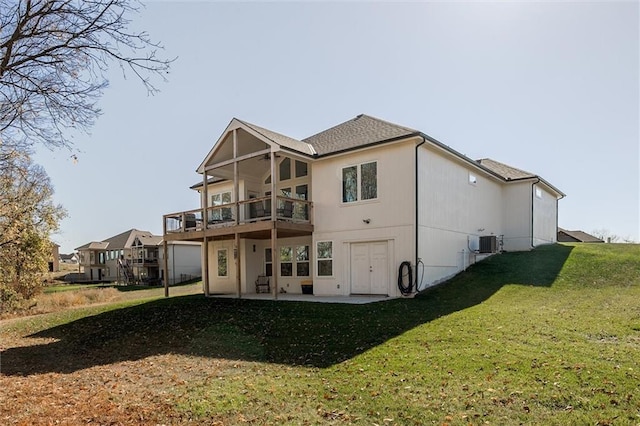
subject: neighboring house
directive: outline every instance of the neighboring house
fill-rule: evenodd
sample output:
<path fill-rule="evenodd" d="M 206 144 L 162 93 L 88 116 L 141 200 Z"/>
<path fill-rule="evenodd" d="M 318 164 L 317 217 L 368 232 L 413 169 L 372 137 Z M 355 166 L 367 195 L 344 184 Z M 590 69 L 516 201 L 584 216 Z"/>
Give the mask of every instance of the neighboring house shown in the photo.
<path fill-rule="evenodd" d="M 81 268 L 83 266 L 85 279 L 91 281 L 124 282 L 128 283 L 137 282 L 160 283 L 164 275 L 161 266 L 163 262 L 163 255 L 159 249 L 163 241 L 161 236 L 156 236 L 147 231 L 132 229 L 99 242 L 91 242 L 75 249 L 79 252 Z M 182 281 L 201 276 L 201 251 L 199 243 L 178 242 L 174 244 L 180 248 L 170 250 L 168 259 L 170 284 L 174 284 Z"/>
<path fill-rule="evenodd" d="M 268 290 L 277 298 L 277 292 L 302 293 L 302 285 L 312 281 L 315 295 L 381 294 L 396 297 L 402 294 L 397 283 L 399 274 L 406 274 L 409 267 L 420 288 L 437 283 L 459 272 L 481 257 L 500 250 L 528 250 L 538 245 L 556 242 L 558 201 L 565 194 L 541 177 L 489 159 L 474 161 L 421 132 L 364 115 L 355 118 L 305 139 L 298 140 L 237 119 L 231 121 L 197 170 L 204 177 L 191 188 L 200 192 L 201 208 L 163 216 L 165 241 L 194 241 L 202 243 L 204 293 L 255 293 L 258 276 L 269 276 Z"/>
<path fill-rule="evenodd" d="M 159 283 L 161 278 L 160 269 L 160 258 L 158 246 L 162 240 L 162 236 L 146 235 L 138 235 L 133 240 L 131 254 L 131 264 L 133 269 L 133 273 L 137 280 L 152 283 Z"/>
<path fill-rule="evenodd" d="M 60 263 L 67 264 L 74 264 L 74 265 L 79 263 L 79 259 L 77 255 L 74 253 L 70 254 L 61 254 L 59 255 L 59 259 Z"/>
<path fill-rule="evenodd" d="M 597 243 L 604 243 L 604 240 L 579 230 L 573 231 L 566 230 L 562 228 L 558 228 L 557 239 L 558 242 L 574 242 Z"/>

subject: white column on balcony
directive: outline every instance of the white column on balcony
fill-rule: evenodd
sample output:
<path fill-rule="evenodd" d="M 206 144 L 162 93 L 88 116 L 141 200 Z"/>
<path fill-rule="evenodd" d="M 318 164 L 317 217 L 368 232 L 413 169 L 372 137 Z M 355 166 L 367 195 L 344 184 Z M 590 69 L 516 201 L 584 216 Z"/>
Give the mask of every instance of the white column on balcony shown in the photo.
<path fill-rule="evenodd" d="M 234 191 L 235 203 L 234 207 L 235 213 L 235 224 L 238 225 L 240 220 L 240 207 L 239 203 L 240 199 L 239 188 L 239 175 L 238 152 L 238 148 L 237 129 L 233 129 L 233 156 L 234 160 L 233 164 L 234 182 Z M 241 274 L 240 251 L 240 239 L 239 234 L 235 231 L 234 252 L 234 258 L 236 269 L 236 294 L 237 298 L 241 298 Z"/>
<path fill-rule="evenodd" d="M 235 220 L 236 226 L 239 222 L 239 206 L 238 202 L 240 201 L 239 192 L 239 176 L 238 163 L 237 156 L 238 158 L 237 135 L 237 129 L 233 129 L 233 152 L 234 164 L 233 162 L 234 170 L 234 183 L 235 205 Z"/>
<path fill-rule="evenodd" d="M 210 296 L 209 289 L 209 270 L 208 247 L 208 237 L 205 235 L 203 239 L 202 248 L 202 256 L 201 254 L 202 268 L 203 290 L 206 297 Z"/>
<path fill-rule="evenodd" d="M 208 226 L 208 219 L 207 215 L 208 205 L 208 175 L 206 169 L 204 170 L 203 177 L 202 203 L 202 216 L 203 230 L 206 230 Z"/>
<path fill-rule="evenodd" d="M 278 291 L 278 272 L 280 267 L 279 254 L 277 251 L 277 230 L 276 221 L 272 222 L 271 235 L 272 271 L 271 279 L 272 283 L 271 288 L 274 299 L 277 299 Z M 273 210 L 273 214 L 275 214 L 275 210 Z"/>
<path fill-rule="evenodd" d="M 208 239 L 206 235 L 206 231 L 208 227 L 208 174 L 206 168 L 203 174 L 202 206 L 203 239 L 201 248 L 202 252 L 201 260 L 202 262 L 203 288 L 205 296 L 209 296 L 209 273 L 208 250 Z"/>
<path fill-rule="evenodd" d="M 234 258 L 236 267 L 236 294 L 237 298 L 241 298 L 241 266 L 240 261 L 241 257 L 240 252 L 240 236 L 236 231 L 235 236 Z"/>
<path fill-rule="evenodd" d="M 277 279 L 279 267 L 279 255 L 277 251 L 277 194 L 276 190 L 277 186 L 276 162 L 275 157 L 275 152 L 272 151 L 270 156 L 271 178 L 271 218 L 272 222 L 271 233 L 272 267 L 272 294 L 275 299 L 277 299 L 278 285 L 278 281 Z"/>
<path fill-rule="evenodd" d="M 277 214 L 277 194 L 276 190 L 277 186 L 276 181 L 277 181 L 276 168 L 275 153 L 272 151 L 270 155 L 271 180 L 271 220 L 275 222 Z"/>

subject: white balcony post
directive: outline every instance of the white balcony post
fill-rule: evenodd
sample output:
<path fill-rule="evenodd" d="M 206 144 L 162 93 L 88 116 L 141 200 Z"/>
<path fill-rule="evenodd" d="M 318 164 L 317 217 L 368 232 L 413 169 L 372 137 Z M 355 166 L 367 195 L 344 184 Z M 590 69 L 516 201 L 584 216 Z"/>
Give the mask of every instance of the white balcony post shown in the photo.
<path fill-rule="evenodd" d="M 276 182 L 277 178 L 276 174 L 276 170 L 275 153 L 271 152 L 270 158 L 271 178 L 271 220 L 275 222 L 277 219 L 277 196 L 276 189 L 277 187 Z"/>
<path fill-rule="evenodd" d="M 202 218 L 203 230 L 206 230 L 208 227 L 208 219 L 207 215 L 208 205 L 208 177 L 206 169 L 203 174 L 203 179 L 202 202 Z"/>
<path fill-rule="evenodd" d="M 239 224 L 239 206 L 238 201 L 240 200 L 239 193 L 239 176 L 238 163 L 237 156 L 238 158 L 237 141 L 237 129 L 233 129 L 233 152 L 234 164 L 233 162 L 234 170 L 234 185 L 235 209 L 234 207 L 235 213 L 235 225 Z"/>

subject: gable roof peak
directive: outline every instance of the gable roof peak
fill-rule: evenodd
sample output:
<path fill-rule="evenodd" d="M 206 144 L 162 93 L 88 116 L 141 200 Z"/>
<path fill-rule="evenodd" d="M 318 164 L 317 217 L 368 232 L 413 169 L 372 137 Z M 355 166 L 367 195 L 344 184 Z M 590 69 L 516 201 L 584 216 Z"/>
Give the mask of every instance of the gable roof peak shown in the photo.
<path fill-rule="evenodd" d="M 360 114 L 355 117 L 335 126 L 304 139 L 302 141 L 311 144 L 319 156 L 326 155 L 359 148 L 378 143 L 415 135 L 421 133 L 413 129 L 392 123 L 364 114 Z"/>

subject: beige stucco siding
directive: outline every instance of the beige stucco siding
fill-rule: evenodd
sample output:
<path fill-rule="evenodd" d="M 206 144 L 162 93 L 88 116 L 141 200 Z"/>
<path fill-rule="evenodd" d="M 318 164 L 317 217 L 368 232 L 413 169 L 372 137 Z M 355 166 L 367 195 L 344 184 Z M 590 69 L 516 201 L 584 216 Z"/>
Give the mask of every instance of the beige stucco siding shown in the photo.
<path fill-rule="evenodd" d="M 543 244 L 555 243 L 557 238 L 557 201 L 556 194 L 548 190 L 546 186 L 532 179 L 524 182 L 511 182 L 506 184 L 503 191 L 504 195 L 504 250 L 511 251 L 529 250 L 533 247 Z M 540 198 L 536 193 L 536 189 L 540 189 Z"/>
<path fill-rule="evenodd" d="M 541 184 L 534 185 L 533 209 L 534 213 L 533 228 L 533 236 L 534 246 L 555 243 L 557 240 L 557 199 L 555 195 L 550 192 Z M 536 194 L 536 188 L 540 191 Z"/>
<path fill-rule="evenodd" d="M 529 250 L 531 247 L 531 182 L 514 182 L 506 184 L 503 189 L 504 231 L 504 250 L 509 251 L 516 251 Z"/>
<path fill-rule="evenodd" d="M 311 237 L 282 238 L 278 240 L 277 251 L 273 259 L 273 273 L 278 275 L 278 289 L 283 289 L 288 293 L 301 294 L 300 281 L 313 279 L 313 265 Z M 233 293 L 237 290 L 236 271 L 236 260 L 234 256 L 234 240 L 208 242 L 209 258 L 209 289 L 210 293 Z M 266 274 L 265 265 L 265 249 L 271 247 L 271 239 L 259 240 L 243 239 L 240 243 L 239 257 L 242 267 L 240 280 L 242 293 L 255 293 L 255 282 L 258 276 Z M 292 261 L 293 265 L 293 271 L 291 276 L 281 276 L 278 260 L 280 247 L 291 247 L 294 253 L 297 246 L 308 246 L 310 255 L 309 264 L 309 276 L 297 276 L 296 261 Z M 227 250 L 227 276 L 218 276 L 218 250 Z M 273 286 L 273 278 L 270 282 Z"/>
<path fill-rule="evenodd" d="M 429 145 L 424 145 L 419 151 L 419 244 L 418 253 L 424 264 L 424 277 L 423 286 L 434 284 L 462 270 L 477 258 L 469 252 L 478 249 L 478 237 L 484 235 L 499 235 L 503 234 L 502 223 L 502 186 L 499 181 L 479 169 L 457 159 L 451 155 Z M 419 278 L 423 271 L 418 270 Z"/>
<path fill-rule="evenodd" d="M 414 141 L 382 146 L 325 159 L 312 163 L 312 185 L 314 189 L 314 214 L 313 257 L 315 261 L 317 242 L 322 241 L 333 241 L 333 275 L 329 277 L 314 276 L 314 293 L 324 295 L 334 294 L 345 295 L 351 294 L 351 280 L 350 257 L 352 244 L 370 242 L 387 242 L 387 295 L 399 296 L 396 284 L 397 272 L 400 262 L 413 259 L 415 196 L 414 183 Z M 377 174 L 378 190 L 377 199 L 346 203 L 342 203 L 342 168 L 377 161 Z"/>

